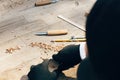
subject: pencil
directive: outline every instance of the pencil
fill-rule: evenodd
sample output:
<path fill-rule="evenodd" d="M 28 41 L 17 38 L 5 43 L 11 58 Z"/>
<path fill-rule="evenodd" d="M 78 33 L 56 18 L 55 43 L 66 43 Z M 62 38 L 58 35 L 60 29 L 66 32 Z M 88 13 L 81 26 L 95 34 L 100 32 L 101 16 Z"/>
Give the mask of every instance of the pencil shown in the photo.
<path fill-rule="evenodd" d="M 84 38 L 82 39 L 59 39 L 53 40 L 50 42 L 85 42 L 87 40 Z"/>

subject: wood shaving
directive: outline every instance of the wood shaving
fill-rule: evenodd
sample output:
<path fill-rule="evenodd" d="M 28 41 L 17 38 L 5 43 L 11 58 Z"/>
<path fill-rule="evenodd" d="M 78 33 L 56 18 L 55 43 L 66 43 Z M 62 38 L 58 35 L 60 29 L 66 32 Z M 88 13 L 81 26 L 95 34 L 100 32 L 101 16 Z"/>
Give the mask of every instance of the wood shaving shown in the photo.
<path fill-rule="evenodd" d="M 20 50 L 20 47 L 19 46 L 15 46 L 17 47 L 11 48 L 6 49 L 6 53 L 10 53 L 11 54 L 16 50 Z"/>
<path fill-rule="evenodd" d="M 86 17 L 90 14 L 87 12 L 83 15 Z"/>
<path fill-rule="evenodd" d="M 32 44 L 31 42 L 29 46 L 33 47 L 37 47 L 41 48 L 45 50 L 44 52 L 47 53 L 48 51 L 52 51 L 57 52 L 61 50 L 64 46 L 63 44 L 61 45 L 54 46 L 40 42 L 39 43 L 37 42 L 32 42 Z"/>

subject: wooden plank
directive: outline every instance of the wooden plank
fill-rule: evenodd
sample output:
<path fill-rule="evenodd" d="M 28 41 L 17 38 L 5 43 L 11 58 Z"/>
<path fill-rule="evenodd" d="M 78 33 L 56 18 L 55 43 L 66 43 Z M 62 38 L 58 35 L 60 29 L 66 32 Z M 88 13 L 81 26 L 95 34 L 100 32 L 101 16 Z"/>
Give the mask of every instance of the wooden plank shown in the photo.
<path fill-rule="evenodd" d="M 83 17 L 83 15 L 81 13 L 85 12 L 87 10 L 87 6 L 84 5 L 89 5 L 88 0 L 85 0 L 80 2 L 80 6 L 75 6 L 74 1 L 66 0 L 62 0 L 64 1 L 60 1 L 54 4 L 48 5 L 47 6 L 35 7 L 32 5 L 30 8 L 25 5 L 20 9 L 18 10 L 14 10 L 11 12 L 5 13 L 7 14 L 0 18 L 3 23 L 0 24 L 1 25 L 0 27 L 2 32 L 0 35 L 0 57 L 1 55 L 0 62 L 0 80 L 3 76 L 4 78 L 1 80 L 20 80 L 20 79 L 22 76 L 27 74 L 31 65 L 41 63 L 42 61 L 43 60 L 39 57 L 47 58 L 51 58 L 52 55 L 58 53 L 53 51 L 49 51 L 46 53 L 43 48 L 33 47 L 29 46 L 31 42 L 42 42 L 51 45 L 58 45 L 65 44 L 63 45 L 76 44 L 80 44 L 78 43 L 55 43 L 49 42 L 53 39 L 68 39 L 72 36 L 84 36 L 85 34 L 84 32 L 78 29 L 72 25 L 61 20 L 57 18 L 57 15 L 61 14 L 67 17 L 73 21 L 75 22 L 80 19 L 81 20 L 77 22 L 79 25 L 79 23 L 84 24 L 83 22 L 79 22 L 85 19 L 82 18 L 82 20 L 80 17 L 78 18 L 75 16 L 79 16 L 79 12 L 81 17 Z M 59 36 L 35 36 L 34 33 L 37 32 L 51 30 L 53 29 L 68 29 L 68 31 L 69 31 L 67 35 Z M 19 50 L 14 51 L 12 54 L 5 53 L 6 49 L 11 47 L 15 47 L 15 46 L 19 46 L 22 48 Z M 66 71 L 65 73 L 67 74 L 75 77 L 75 73 L 70 75 Z"/>
<path fill-rule="evenodd" d="M 15 34 L 16 34 L 14 30 L 14 29 L 22 26 L 23 25 L 27 24 L 28 23 L 24 17 L 22 16 L 18 16 L 20 17 L 14 17 L 7 20 L 1 22 L 0 25 L 0 43 L 4 43 L 2 42 L 15 38 Z"/>
<path fill-rule="evenodd" d="M 0 22 L 0 32 L 2 32 L 7 29 L 14 29 L 16 27 L 23 25 L 27 23 L 27 22 L 24 17 L 25 16 L 17 16 L 19 17 L 14 17 L 4 21 Z M 16 25 L 17 25 L 18 26 L 16 26 Z"/>

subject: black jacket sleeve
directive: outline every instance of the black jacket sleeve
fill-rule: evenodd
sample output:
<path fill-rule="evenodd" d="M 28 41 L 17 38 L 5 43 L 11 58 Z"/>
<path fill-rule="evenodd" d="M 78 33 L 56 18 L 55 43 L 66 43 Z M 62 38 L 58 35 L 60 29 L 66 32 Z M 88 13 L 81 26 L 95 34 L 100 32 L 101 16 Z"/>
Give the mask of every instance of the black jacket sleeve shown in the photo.
<path fill-rule="evenodd" d="M 52 57 L 55 61 L 59 63 L 58 71 L 59 70 L 60 71 L 65 70 L 76 65 L 77 64 L 81 62 L 80 54 L 79 53 L 79 49 L 80 45 L 69 45 L 63 48 L 63 49 L 58 52 L 58 54 L 54 54 Z"/>

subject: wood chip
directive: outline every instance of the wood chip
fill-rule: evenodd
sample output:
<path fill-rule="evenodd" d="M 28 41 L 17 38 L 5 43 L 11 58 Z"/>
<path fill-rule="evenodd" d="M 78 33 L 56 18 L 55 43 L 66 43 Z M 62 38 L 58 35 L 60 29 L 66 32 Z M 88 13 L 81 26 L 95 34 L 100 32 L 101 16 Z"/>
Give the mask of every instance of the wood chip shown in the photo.
<path fill-rule="evenodd" d="M 90 14 L 87 12 L 83 15 L 86 17 Z"/>
<path fill-rule="evenodd" d="M 63 44 L 61 45 L 53 46 L 45 43 L 39 42 L 31 42 L 29 46 L 34 47 L 38 47 L 44 49 L 44 52 L 47 53 L 48 51 L 52 51 L 57 52 L 61 50 L 64 46 Z"/>
<path fill-rule="evenodd" d="M 12 54 L 15 50 L 20 50 L 20 48 L 21 47 L 17 46 L 13 48 L 10 48 L 6 49 L 6 53 Z"/>

